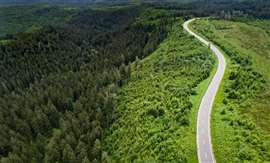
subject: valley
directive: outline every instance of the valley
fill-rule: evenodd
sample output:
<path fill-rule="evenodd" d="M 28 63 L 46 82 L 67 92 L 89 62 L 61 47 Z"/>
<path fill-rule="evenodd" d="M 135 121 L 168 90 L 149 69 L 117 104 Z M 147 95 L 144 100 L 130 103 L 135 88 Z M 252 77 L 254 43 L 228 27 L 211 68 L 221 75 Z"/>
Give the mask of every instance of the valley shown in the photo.
<path fill-rule="evenodd" d="M 251 162 L 270 162 L 270 39 L 270 1 L 236 0 L 211 0 L 207 1 L 187 0 L 152 0 L 148 1 L 132 0 L 104 0 L 100 1 L 84 0 L 46 0 L 42 1 L 8 0 L 0 0 L 0 162 L 7 163 L 100 163 L 143 162 L 204 163 Z"/>

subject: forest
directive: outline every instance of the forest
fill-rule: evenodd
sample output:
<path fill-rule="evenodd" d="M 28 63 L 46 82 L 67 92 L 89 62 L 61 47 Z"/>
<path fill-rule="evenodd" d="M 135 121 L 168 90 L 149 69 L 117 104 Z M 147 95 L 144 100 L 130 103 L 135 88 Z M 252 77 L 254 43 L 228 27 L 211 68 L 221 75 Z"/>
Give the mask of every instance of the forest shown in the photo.
<path fill-rule="evenodd" d="M 116 96 L 120 87 L 130 79 L 130 63 L 137 58 L 141 58 L 151 53 L 166 36 L 174 19 L 161 10 L 155 10 L 157 16 L 153 15 L 149 18 L 145 18 L 148 13 L 152 12 L 152 8 L 132 7 L 124 9 L 116 10 L 94 11 L 90 9 L 83 10 L 75 14 L 71 20 L 61 26 L 48 26 L 32 33 L 19 33 L 12 36 L 12 40 L 7 44 L 1 45 L 0 50 L 1 57 L 0 68 L 2 72 L 0 77 L 1 83 L 0 113 L 1 129 L 0 136 L 1 141 L 0 148 L 1 162 L 98 162 L 108 159 L 107 153 L 103 151 L 103 131 L 110 126 L 114 116 L 114 109 L 116 105 Z M 151 19 L 147 23 L 145 19 Z"/>
<path fill-rule="evenodd" d="M 213 117 L 213 147 L 218 162 L 257 162 L 270 161 L 269 116 L 270 79 L 269 75 L 270 1 L 266 0 L 255 1 L 251 0 L 194 0 L 177 2 L 173 0 L 141 1 L 121 1 L 94 3 L 87 2 L 72 4 L 52 1 L 40 4 L 33 0 L 26 3 L 22 0 L 19 5 L 17 2 L 0 2 L 0 153 L 0 162 L 7 163 L 43 162 L 74 163 L 139 162 L 197 162 L 196 131 L 196 118 L 200 102 L 216 70 L 217 62 L 210 50 L 183 31 L 182 25 L 185 20 L 195 17 L 207 17 L 192 24 L 193 30 L 203 35 L 217 45 L 226 55 L 229 66 L 214 106 Z"/>

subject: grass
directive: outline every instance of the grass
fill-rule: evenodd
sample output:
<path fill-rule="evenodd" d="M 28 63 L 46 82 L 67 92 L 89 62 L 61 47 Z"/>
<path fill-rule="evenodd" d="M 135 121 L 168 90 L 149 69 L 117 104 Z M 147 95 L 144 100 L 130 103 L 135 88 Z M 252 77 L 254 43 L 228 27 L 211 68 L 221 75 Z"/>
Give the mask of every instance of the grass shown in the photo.
<path fill-rule="evenodd" d="M 118 102 L 118 107 L 116 110 L 116 120 L 109 132 L 108 130 L 105 144 L 107 144 L 106 149 L 112 157 L 112 162 L 197 162 L 196 135 L 196 119 L 200 101 L 215 71 L 214 65 L 215 61 L 214 56 L 208 48 L 201 45 L 195 38 L 190 36 L 181 29 L 183 21 L 179 20 L 174 26 L 171 33 L 168 37 L 153 54 L 141 61 L 137 60 L 133 65 L 131 79 L 122 89 Z"/>
<path fill-rule="evenodd" d="M 266 28 L 270 21 L 246 21 L 237 22 L 218 20 L 209 20 L 203 19 L 197 21 L 192 25 L 196 31 L 202 34 L 219 46 L 227 55 L 228 65 L 226 73 L 215 103 L 212 118 L 212 133 L 215 155 L 218 162 L 259 162 L 270 161 L 270 126 L 268 125 L 270 122 L 270 103 L 269 99 L 270 95 L 270 71 L 269 67 L 270 63 L 270 40 L 269 29 Z"/>

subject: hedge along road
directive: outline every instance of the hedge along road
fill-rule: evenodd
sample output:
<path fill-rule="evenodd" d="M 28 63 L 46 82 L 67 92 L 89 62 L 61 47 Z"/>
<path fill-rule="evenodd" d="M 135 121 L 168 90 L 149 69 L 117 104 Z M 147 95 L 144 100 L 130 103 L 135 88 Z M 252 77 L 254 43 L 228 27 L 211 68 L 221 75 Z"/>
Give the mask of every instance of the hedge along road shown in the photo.
<path fill-rule="evenodd" d="M 216 72 L 203 97 L 199 108 L 197 122 L 197 152 L 198 158 L 200 163 L 216 163 L 212 147 L 211 138 L 211 130 L 210 126 L 211 114 L 212 107 L 218 90 L 225 72 L 226 67 L 226 63 L 225 58 L 218 48 L 210 42 L 204 39 L 189 29 L 189 24 L 196 19 L 192 19 L 187 21 L 183 24 L 184 29 L 190 34 L 194 36 L 196 38 L 201 42 L 207 46 L 213 51 L 216 56 L 218 60 L 218 67 Z"/>

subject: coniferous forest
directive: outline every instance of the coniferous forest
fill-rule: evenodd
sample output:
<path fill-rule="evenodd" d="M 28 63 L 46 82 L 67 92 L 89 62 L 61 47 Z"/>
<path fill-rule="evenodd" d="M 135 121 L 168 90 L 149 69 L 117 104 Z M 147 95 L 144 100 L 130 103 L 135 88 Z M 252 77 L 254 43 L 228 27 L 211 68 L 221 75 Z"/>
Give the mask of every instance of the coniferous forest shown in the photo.
<path fill-rule="evenodd" d="M 243 108 L 249 108 L 260 97 L 267 102 L 268 94 L 261 95 L 263 91 L 270 90 L 267 65 L 262 71 L 256 70 L 257 59 L 252 60 L 254 51 L 264 49 L 265 63 L 269 63 L 269 40 L 270 36 L 268 28 L 270 13 L 270 1 L 209 0 L 211 1 L 170 2 L 164 1 L 148 2 L 132 1 L 89 3 L 72 2 L 72 4 L 59 2 L 37 4 L 21 1 L 19 6 L 15 2 L 0 2 L 0 161 L 4 163 L 77 163 L 140 162 L 144 161 L 155 162 L 196 162 L 196 117 L 200 101 L 216 69 L 217 62 L 210 50 L 183 31 L 182 24 L 185 20 L 195 17 L 207 17 L 207 20 L 195 23 L 194 29 L 215 42 L 226 53 L 227 59 L 232 62 L 227 73 L 229 84 L 222 87 L 225 99 L 219 97 L 220 104 L 214 105 L 223 110 L 214 112 L 217 127 L 223 127 L 225 133 L 228 126 L 234 126 L 234 140 L 228 141 L 229 146 L 224 153 L 235 152 L 235 160 L 226 157 L 226 161 L 259 161 L 270 161 L 269 128 L 264 124 L 270 121 L 267 116 L 252 118 L 270 111 L 261 111 L 259 107 L 252 111 L 242 112 Z M 257 39 L 262 42 L 260 48 L 248 46 L 255 49 L 249 56 L 244 55 L 247 51 L 242 49 L 245 45 L 239 43 L 236 38 L 231 40 L 236 47 L 223 41 L 237 36 L 223 36 L 222 32 L 234 29 L 231 24 L 224 26 L 224 22 L 239 23 L 238 32 L 245 29 L 241 36 L 251 38 L 256 35 L 249 31 L 247 25 L 265 30 L 263 39 Z M 214 145 L 223 137 L 215 132 Z M 269 110 L 269 105 L 259 101 L 257 105 Z M 209 24 L 208 17 L 215 23 L 215 27 Z M 239 137 L 245 137 L 249 140 L 242 142 Z M 239 144 L 230 146 L 231 141 Z M 223 152 L 217 151 L 219 158 Z M 239 116 L 244 113 L 243 118 Z"/>
<path fill-rule="evenodd" d="M 116 96 L 120 87 L 130 79 L 130 63 L 137 58 L 143 58 L 153 51 L 166 36 L 173 18 L 161 11 L 156 17 L 152 17 L 154 23 L 144 24 L 142 20 L 150 10 L 140 7 L 130 7 L 122 10 L 94 11 L 88 9 L 79 12 L 66 24 L 60 27 L 48 26 L 31 34 L 20 33 L 13 36 L 9 43 L 0 46 L 1 60 L 1 100 L 1 117 L 0 152 L 3 162 L 88 162 L 99 162 L 107 159 L 106 152 L 102 151 L 103 137 L 103 130 L 109 127 L 114 118 L 113 114 L 116 103 Z"/>

